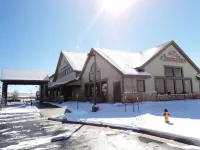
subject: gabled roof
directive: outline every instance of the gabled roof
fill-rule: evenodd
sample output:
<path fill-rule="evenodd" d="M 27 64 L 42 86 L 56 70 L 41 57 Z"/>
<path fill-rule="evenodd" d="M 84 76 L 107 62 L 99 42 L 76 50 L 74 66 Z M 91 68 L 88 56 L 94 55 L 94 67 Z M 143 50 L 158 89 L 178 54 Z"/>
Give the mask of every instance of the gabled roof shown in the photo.
<path fill-rule="evenodd" d="M 46 71 L 36 70 L 29 70 L 13 69 L 2 69 L 1 77 L 1 81 L 5 81 L 20 80 L 25 81 L 23 80 L 30 81 L 49 81 L 49 79 L 48 75 Z"/>
<path fill-rule="evenodd" d="M 108 50 L 104 49 L 94 48 L 93 50 L 97 52 L 99 54 L 111 64 L 114 66 L 121 72 L 125 75 L 145 75 L 150 76 L 150 74 L 146 72 L 138 72 L 135 68 L 140 66 L 141 64 L 141 54 L 137 53 L 121 51 L 112 50 Z"/>
<path fill-rule="evenodd" d="M 154 56 L 159 52 L 169 45 L 172 41 L 169 42 L 167 42 L 163 44 L 157 46 L 150 49 L 146 50 L 140 52 L 141 58 L 140 66 L 137 67 L 140 67 L 146 63 Z"/>
<path fill-rule="evenodd" d="M 85 63 L 85 62 L 87 58 L 87 54 L 83 53 L 73 52 L 61 51 L 57 65 L 56 70 L 55 72 L 53 81 L 56 81 L 57 77 L 58 70 L 60 65 L 63 58 L 64 57 L 68 62 L 74 71 L 78 71 L 81 72 Z"/>
<path fill-rule="evenodd" d="M 76 71 L 82 71 L 84 64 L 87 58 L 87 54 L 83 53 L 74 52 L 70 52 L 62 51 L 62 52 L 64 56 L 67 60 L 75 72 Z"/>
<path fill-rule="evenodd" d="M 142 69 L 152 61 L 160 54 L 171 45 L 173 44 L 176 48 L 187 60 L 197 71 L 198 72 L 200 71 L 199 69 L 194 63 L 183 51 L 174 41 L 170 41 L 152 48 L 138 53 L 121 51 L 117 50 L 111 50 L 96 48 L 92 48 L 90 52 L 95 51 L 107 61 L 115 68 L 122 73 L 122 74 L 127 75 L 149 76 L 150 74 L 146 72 L 139 72 L 138 69 L 140 68 Z"/>

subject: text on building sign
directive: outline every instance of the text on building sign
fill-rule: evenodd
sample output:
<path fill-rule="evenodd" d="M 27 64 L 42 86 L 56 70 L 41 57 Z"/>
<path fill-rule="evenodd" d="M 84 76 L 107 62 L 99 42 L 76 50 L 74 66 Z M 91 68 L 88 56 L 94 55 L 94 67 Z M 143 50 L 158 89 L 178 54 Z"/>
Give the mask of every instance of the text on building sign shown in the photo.
<path fill-rule="evenodd" d="M 186 59 L 182 57 L 175 51 L 172 51 L 167 54 L 169 55 L 163 54 L 161 57 L 161 59 L 165 61 L 170 61 L 181 62 L 185 63 L 186 61 Z"/>

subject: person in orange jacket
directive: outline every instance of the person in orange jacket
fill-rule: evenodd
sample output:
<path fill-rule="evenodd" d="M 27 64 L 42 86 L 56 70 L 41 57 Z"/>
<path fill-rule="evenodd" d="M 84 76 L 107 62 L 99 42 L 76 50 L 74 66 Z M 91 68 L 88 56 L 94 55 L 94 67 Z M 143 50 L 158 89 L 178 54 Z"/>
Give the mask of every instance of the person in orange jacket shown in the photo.
<path fill-rule="evenodd" d="M 169 123 L 169 118 L 170 114 L 169 114 L 167 109 L 165 109 L 164 112 L 163 116 L 165 117 L 165 122 L 168 123 Z"/>

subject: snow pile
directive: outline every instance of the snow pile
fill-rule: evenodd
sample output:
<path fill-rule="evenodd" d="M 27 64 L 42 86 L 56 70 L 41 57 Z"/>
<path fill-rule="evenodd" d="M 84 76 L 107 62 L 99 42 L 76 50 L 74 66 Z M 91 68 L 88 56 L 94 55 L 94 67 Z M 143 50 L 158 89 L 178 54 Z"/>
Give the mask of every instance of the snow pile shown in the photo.
<path fill-rule="evenodd" d="M 157 102 L 144 102 L 137 105 L 127 104 L 125 113 L 125 106 L 122 104 L 98 104 L 100 109 L 99 111 L 95 113 L 91 112 L 92 106 L 94 104 L 88 103 L 79 103 L 79 109 L 77 109 L 76 102 L 68 102 L 61 104 L 55 104 L 62 107 L 68 107 L 68 109 L 72 110 L 72 113 L 68 113 L 63 116 L 69 120 L 78 121 L 95 122 L 95 123 L 129 127 L 136 128 L 144 129 L 153 131 L 162 132 L 179 136 L 186 136 L 189 138 L 193 138 L 200 139 L 200 133 L 199 129 L 200 123 L 200 100 L 188 100 L 184 101 L 179 101 Z M 169 119 L 171 123 L 167 124 L 164 121 L 163 112 L 166 107 L 169 111 L 170 117 Z M 139 107 L 139 112 L 138 110 Z"/>

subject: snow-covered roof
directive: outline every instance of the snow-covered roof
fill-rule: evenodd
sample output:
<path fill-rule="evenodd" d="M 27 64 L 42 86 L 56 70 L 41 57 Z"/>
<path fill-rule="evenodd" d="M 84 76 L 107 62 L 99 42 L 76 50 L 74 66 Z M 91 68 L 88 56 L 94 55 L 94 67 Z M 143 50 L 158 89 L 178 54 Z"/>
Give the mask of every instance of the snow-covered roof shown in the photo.
<path fill-rule="evenodd" d="M 147 50 L 145 50 L 141 52 L 140 51 L 141 57 L 141 62 L 139 67 L 143 65 L 144 64 L 149 60 L 160 51 L 171 42 L 171 41 L 160 45 Z"/>
<path fill-rule="evenodd" d="M 83 53 L 74 52 L 70 52 L 62 51 L 63 55 L 65 56 L 67 60 L 70 64 L 73 69 L 73 70 L 78 71 L 82 71 L 84 65 L 87 58 L 87 54 Z"/>
<path fill-rule="evenodd" d="M 110 50 L 97 48 L 93 48 L 94 50 L 102 56 L 109 62 L 125 75 L 135 75 L 150 76 L 150 74 L 146 72 L 140 72 L 135 69 L 139 67 L 140 67 L 144 64 L 167 45 L 171 42 L 168 42 L 166 43 L 150 49 L 148 50 L 143 51 L 139 53 L 122 51 L 116 50 Z"/>
<path fill-rule="evenodd" d="M 2 69 L 1 77 L 1 81 L 15 80 L 19 80 L 36 81 L 49 81 L 49 79 L 48 75 L 46 71 L 36 70 L 29 70 L 13 69 Z"/>

